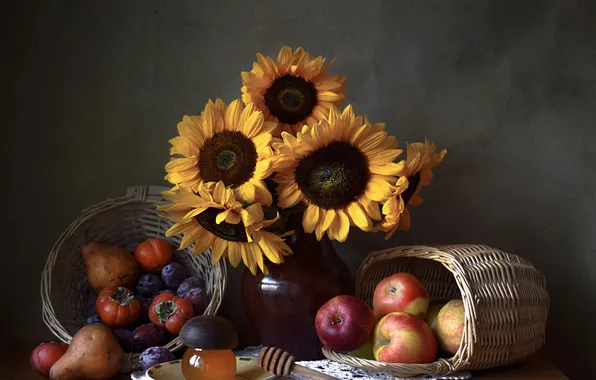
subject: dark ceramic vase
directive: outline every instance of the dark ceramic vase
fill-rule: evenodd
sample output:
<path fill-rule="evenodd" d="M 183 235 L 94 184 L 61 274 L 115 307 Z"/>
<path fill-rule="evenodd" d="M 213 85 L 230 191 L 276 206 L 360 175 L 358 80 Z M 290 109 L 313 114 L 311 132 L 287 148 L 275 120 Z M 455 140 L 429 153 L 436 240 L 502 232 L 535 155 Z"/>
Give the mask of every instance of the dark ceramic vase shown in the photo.
<path fill-rule="evenodd" d="M 285 240 L 293 251 L 292 255 L 285 257 L 284 263 L 279 265 L 268 263 L 269 275 L 260 273 L 254 276 L 246 268 L 242 282 L 242 301 L 249 321 L 256 330 L 262 345 L 281 348 L 295 356 L 297 360 L 314 360 L 322 358 L 321 345 L 316 333 L 314 322 L 317 311 L 326 301 L 340 294 L 353 294 L 353 282 L 348 268 L 336 253 L 330 240 L 325 237 L 318 243 L 314 234 L 304 234 L 301 222 L 302 215 L 298 214 L 291 218 L 288 227 L 296 232 Z"/>

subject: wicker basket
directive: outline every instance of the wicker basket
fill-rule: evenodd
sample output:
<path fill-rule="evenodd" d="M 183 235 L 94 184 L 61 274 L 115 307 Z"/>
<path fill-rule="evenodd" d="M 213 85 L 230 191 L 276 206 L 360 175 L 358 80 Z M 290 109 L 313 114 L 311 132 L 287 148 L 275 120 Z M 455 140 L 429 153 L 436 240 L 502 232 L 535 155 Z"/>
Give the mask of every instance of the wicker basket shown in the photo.
<path fill-rule="evenodd" d="M 160 193 L 168 188 L 154 186 L 130 188 L 124 197 L 106 200 L 87 209 L 63 232 L 50 253 L 42 274 L 41 289 L 44 322 L 58 339 L 68 344 L 78 329 L 83 326 L 87 317 L 89 306 L 93 304 L 94 295 L 87 283 L 85 267 L 80 248 L 85 241 L 100 241 L 121 246 L 132 252 L 137 245 L 148 238 L 158 237 L 165 238 L 165 232 L 172 223 L 157 215 L 156 205 L 166 203 Z M 224 295 L 227 279 L 226 267 L 219 262 L 215 267 L 211 263 L 211 251 L 195 257 L 189 247 L 183 251 L 176 251 L 175 260 L 185 266 L 190 273 L 201 277 L 205 280 L 211 301 L 204 314 L 213 315 L 217 313 Z M 122 371 L 126 372 L 138 368 L 138 354 L 128 353 Z M 183 346 L 176 337 L 165 346 L 168 350 L 175 351 Z M 180 236 L 167 239 L 176 248 L 180 242 Z"/>
<path fill-rule="evenodd" d="M 384 278 L 394 273 L 404 271 L 414 274 L 427 288 L 431 301 L 462 298 L 465 308 L 465 326 L 461 345 L 457 353 L 451 358 L 441 359 L 429 364 L 393 364 L 358 358 L 324 349 L 323 353 L 329 359 L 360 368 L 390 372 L 394 374 L 446 374 L 462 370 L 475 370 L 495 367 L 520 361 L 537 351 L 544 344 L 546 323 L 550 301 L 546 289 L 544 276 L 525 260 L 519 257 L 483 245 L 454 245 L 450 246 L 404 246 L 371 253 L 358 269 L 356 296 L 367 301 L 371 307 L 375 287 Z"/>

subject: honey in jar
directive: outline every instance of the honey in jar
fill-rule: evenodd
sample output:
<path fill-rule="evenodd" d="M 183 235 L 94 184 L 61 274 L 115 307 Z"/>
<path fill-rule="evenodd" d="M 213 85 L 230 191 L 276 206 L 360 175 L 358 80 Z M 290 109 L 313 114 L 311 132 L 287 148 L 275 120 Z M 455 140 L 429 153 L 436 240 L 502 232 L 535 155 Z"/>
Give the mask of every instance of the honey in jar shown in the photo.
<path fill-rule="evenodd" d="M 215 379 L 222 380 L 234 380 L 236 372 L 236 360 L 234 354 L 231 349 L 213 350 L 203 350 L 190 347 L 185 352 L 182 361 L 182 372 L 187 380 L 211 380 Z"/>
<path fill-rule="evenodd" d="M 232 349 L 238 345 L 238 336 L 234 327 L 228 320 L 218 316 L 197 316 L 186 322 L 181 331 L 179 337 L 181 342 L 188 347 L 185 352 L 181 362 L 182 372 L 186 380 L 234 380 L 236 373 L 236 359 Z"/>

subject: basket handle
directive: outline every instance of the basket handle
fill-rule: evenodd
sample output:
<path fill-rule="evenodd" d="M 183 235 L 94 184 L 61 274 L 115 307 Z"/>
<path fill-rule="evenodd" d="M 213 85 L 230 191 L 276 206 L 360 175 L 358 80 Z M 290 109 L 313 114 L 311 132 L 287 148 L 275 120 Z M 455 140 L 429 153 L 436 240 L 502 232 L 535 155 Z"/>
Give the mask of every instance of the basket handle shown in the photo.
<path fill-rule="evenodd" d="M 164 200 L 162 193 L 169 190 L 169 187 L 161 186 L 150 185 L 148 186 L 136 186 L 127 188 L 125 197 L 131 198 L 135 198 L 136 202 L 147 203 L 152 203 L 163 202 Z"/>
<path fill-rule="evenodd" d="M 97 212 L 98 210 L 102 210 L 111 205 L 119 205 L 123 203 L 137 202 L 142 203 L 159 203 L 164 201 L 163 197 L 161 193 L 170 189 L 168 187 L 148 185 L 150 186 L 136 186 L 127 188 L 125 195 L 118 198 L 111 198 L 83 209 L 81 214 L 88 214 Z"/>

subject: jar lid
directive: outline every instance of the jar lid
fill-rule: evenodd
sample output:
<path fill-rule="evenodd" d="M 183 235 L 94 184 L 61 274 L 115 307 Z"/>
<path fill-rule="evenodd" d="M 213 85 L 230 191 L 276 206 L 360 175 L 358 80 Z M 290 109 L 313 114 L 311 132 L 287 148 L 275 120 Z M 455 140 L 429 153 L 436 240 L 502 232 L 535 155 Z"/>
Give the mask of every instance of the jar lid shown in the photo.
<path fill-rule="evenodd" d="M 231 322 L 224 318 L 217 316 L 200 315 L 192 318 L 187 321 L 182 328 L 179 335 L 180 342 L 189 347 L 208 350 L 227 349 L 231 349 L 237 346 L 239 341 L 237 332 Z"/>

